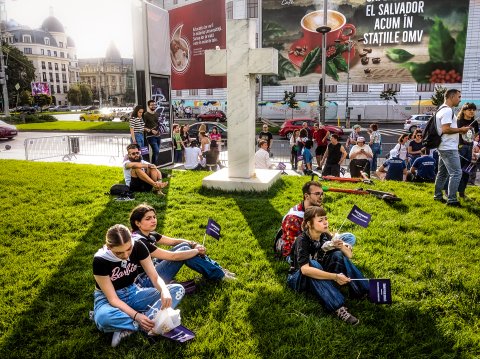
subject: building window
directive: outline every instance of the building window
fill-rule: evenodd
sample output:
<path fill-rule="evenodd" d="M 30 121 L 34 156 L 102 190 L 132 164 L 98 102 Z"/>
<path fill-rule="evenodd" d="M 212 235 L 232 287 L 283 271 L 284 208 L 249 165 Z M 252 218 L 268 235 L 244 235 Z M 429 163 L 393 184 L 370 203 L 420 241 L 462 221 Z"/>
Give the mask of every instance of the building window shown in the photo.
<path fill-rule="evenodd" d="M 420 83 L 418 84 L 417 85 L 417 92 L 434 92 L 435 90 L 435 84 L 433 83 Z"/>
<path fill-rule="evenodd" d="M 44 55 L 44 49 L 39 50 L 41 51 L 41 55 Z"/>
<path fill-rule="evenodd" d="M 62 71 L 66 71 L 66 65 L 65 64 L 61 64 L 61 67 Z"/>
<path fill-rule="evenodd" d="M 41 63 L 41 67 L 42 69 L 46 69 L 46 65 L 45 61 L 42 61 Z"/>
<path fill-rule="evenodd" d="M 57 73 L 55 74 L 56 82 L 59 82 L 60 81 L 59 76 L 59 74 Z"/>
<path fill-rule="evenodd" d="M 49 78 L 50 82 L 53 82 L 53 74 L 51 73 L 49 73 Z"/>
<path fill-rule="evenodd" d="M 32 48 L 24 48 L 24 54 L 32 54 Z"/>
<path fill-rule="evenodd" d="M 57 57 L 57 51 L 55 51 L 53 52 L 55 57 Z"/>
<path fill-rule="evenodd" d="M 66 74 L 62 74 L 62 80 L 63 82 L 67 82 Z"/>
<path fill-rule="evenodd" d="M 192 96 L 198 95 L 198 89 L 190 89 L 189 91 L 189 95 Z"/>
<path fill-rule="evenodd" d="M 233 19 L 233 1 L 228 1 L 226 5 L 226 13 L 227 19 Z"/>
<path fill-rule="evenodd" d="M 182 95 L 182 90 L 176 90 L 176 96 L 181 97 Z"/>
<path fill-rule="evenodd" d="M 54 85 L 50 85 L 50 91 L 51 95 L 55 94 L 54 87 Z"/>
<path fill-rule="evenodd" d="M 48 69 L 51 70 L 52 70 L 52 63 L 50 62 L 48 62 Z"/>
<path fill-rule="evenodd" d="M 50 45 L 50 39 L 47 37 L 45 37 L 44 40 L 44 44 L 48 46 Z"/>
<path fill-rule="evenodd" d="M 258 18 L 258 0 L 247 0 L 247 17 L 250 18 Z"/>
<path fill-rule="evenodd" d="M 51 56 L 51 50 L 47 50 L 47 56 Z"/>
<path fill-rule="evenodd" d="M 173 5 L 178 5 L 178 0 L 173 0 Z"/>
<path fill-rule="evenodd" d="M 58 67 L 58 63 L 56 63 L 54 64 L 55 70 L 59 71 L 58 70 L 59 68 Z"/>
<path fill-rule="evenodd" d="M 337 85 L 326 85 L 325 88 L 325 92 L 328 93 L 336 93 L 337 91 Z"/>
<path fill-rule="evenodd" d="M 22 38 L 22 42 L 26 43 L 30 43 L 32 42 L 31 39 L 31 35 L 23 35 Z"/>
<path fill-rule="evenodd" d="M 59 42 L 59 47 L 62 48 L 63 48 L 63 42 Z"/>
<path fill-rule="evenodd" d="M 62 58 L 66 57 L 64 55 L 64 52 L 60 52 L 60 57 Z"/>
<path fill-rule="evenodd" d="M 61 85 L 57 85 L 57 93 L 61 93 L 60 86 Z"/>
<path fill-rule="evenodd" d="M 293 92 L 296 93 L 307 93 L 308 90 L 307 86 L 293 86 Z"/>
<path fill-rule="evenodd" d="M 63 87 L 63 92 L 66 93 L 68 92 L 67 86 L 65 84 Z"/>
<path fill-rule="evenodd" d="M 401 84 L 384 84 L 384 91 L 388 91 L 389 89 L 398 92 L 400 92 L 401 88 Z"/>
<path fill-rule="evenodd" d="M 206 89 L 206 95 L 212 96 L 213 94 L 213 89 Z"/>
<path fill-rule="evenodd" d="M 47 75 L 44 71 L 42 74 L 42 79 L 45 83 L 47 80 Z"/>
<path fill-rule="evenodd" d="M 368 84 L 353 84 L 352 87 L 352 92 L 368 92 Z"/>

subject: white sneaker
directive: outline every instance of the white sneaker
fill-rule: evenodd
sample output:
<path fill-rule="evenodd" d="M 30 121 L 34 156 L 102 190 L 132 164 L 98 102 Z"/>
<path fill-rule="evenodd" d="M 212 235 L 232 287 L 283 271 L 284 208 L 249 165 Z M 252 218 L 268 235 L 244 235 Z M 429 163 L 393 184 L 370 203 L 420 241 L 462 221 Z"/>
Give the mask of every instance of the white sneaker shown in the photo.
<path fill-rule="evenodd" d="M 123 338 L 127 337 L 133 333 L 133 331 L 127 330 L 121 330 L 123 331 L 118 331 L 113 333 L 111 345 L 112 347 L 116 347 L 120 342 Z"/>
<path fill-rule="evenodd" d="M 224 268 L 222 268 L 223 271 L 225 275 L 224 276 L 222 279 L 222 280 L 227 281 L 232 281 L 237 280 L 235 273 L 231 272 Z"/>

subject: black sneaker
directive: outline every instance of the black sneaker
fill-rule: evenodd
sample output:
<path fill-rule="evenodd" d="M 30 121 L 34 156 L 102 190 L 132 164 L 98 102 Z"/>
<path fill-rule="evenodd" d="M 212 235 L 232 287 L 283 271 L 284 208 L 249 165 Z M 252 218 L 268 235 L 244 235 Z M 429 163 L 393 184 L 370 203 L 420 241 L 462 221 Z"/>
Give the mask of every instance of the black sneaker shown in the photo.
<path fill-rule="evenodd" d="M 459 203 L 461 202 L 455 201 L 457 202 L 449 202 L 446 204 L 447 206 L 456 207 L 461 207 L 463 206 Z"/>
<path fill-rule="evenodd" d="M 447 200 L 444 198 L 434 198 L 434 201 L 437 201 L 443 203 L 447 203 Z"/>
<path fill-rule="evenodd" d="M 348 324 L 355 326 L 356 325 L 359 323 L 359 320 L 351 314 L 348 311 L 346 307 L 341 307 L 335 312 L 339 318 L 340 319 Z"/>

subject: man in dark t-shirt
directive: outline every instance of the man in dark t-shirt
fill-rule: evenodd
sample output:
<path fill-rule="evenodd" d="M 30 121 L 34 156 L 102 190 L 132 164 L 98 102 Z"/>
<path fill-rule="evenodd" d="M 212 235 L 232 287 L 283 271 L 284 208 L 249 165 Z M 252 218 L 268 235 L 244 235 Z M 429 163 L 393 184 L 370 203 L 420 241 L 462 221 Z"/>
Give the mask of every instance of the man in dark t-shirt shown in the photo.
<path fill-rule="evenodd" d="M 406 165 L 405 161 L 398 157 L 399 153 L 395 150 L 390 151 L 390 155 L 389 159 L 380 166 L 376 172 L 377 176 L 381 179 L 400 181 L 403 181 L 405 176 L 407 175 Z"/>
<path fill-rule="evenodd" d="M 268 147 L 267 146 L 267 151 L 270 152 L 271 144 L 272 146 L 273 137 L 272 133 L 268 131 L 268 125 L 264 124 L 262 128 L 263 130 L 259 133 L 257 141 L 258 143 L 260 140 L 264 140 L 267 141 Z"/>
<path fill-rule="evenodd" d="M 434 182 L 436 175 L 435 168 L 436 162 L 432 156 L 427 155 L 427 150 L 424 148 L 422 148 L 422 156 L 416 159 L 412 165 L 407 175 L 407 181 L 418 182 Z"/>
<path fill-rule="evenodd" d="M 324 168 L 323 166 L 322 176 L 326 176 L 329 175 L 339 177 L 340 175 L 340 167 L 347 155 L 346 151 L 342 144 L 339 142 L 339 138 L 337 134 L 332 134 L 330 139 L 331 143 L 327 147 L 324 157 L 320 165 L 321 167 L 325 163 Z"/>

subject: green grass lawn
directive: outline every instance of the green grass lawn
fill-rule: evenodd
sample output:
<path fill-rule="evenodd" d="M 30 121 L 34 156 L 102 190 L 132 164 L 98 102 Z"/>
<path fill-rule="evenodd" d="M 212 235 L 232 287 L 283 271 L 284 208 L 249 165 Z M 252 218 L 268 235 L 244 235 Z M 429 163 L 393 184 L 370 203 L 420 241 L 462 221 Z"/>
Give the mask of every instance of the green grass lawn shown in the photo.
<path fill-rule="evenodd" d="M 308 177 L 284 177 L 267 194 L 225 194 L 201 188 L 201 180 L 206 173 L 174 171 L 165 198 L 140 193 L 133 202 L 116 202 L 105 194 L 111 185 L 122 180 L 121 169 L 98 166 L 1 160 L 0 182 L 2 210 L 0 225 L 0 358 L 350 358 L 478 358 L 480 354 L 480 306 L 478 226 L 480 195 L 479 187 L 469 187 L 467 192 L 473 200 L 462 208 L 449 208 L 432 200 L 432 185 L 392 183 L 376 183 L 374 189 L 393 191 L 404 201 L 390 205 L 371 196 L 359 196 L 327 192 L 325 202 L 331 226 L 338 228 L 354 204 L 373 215 L 370 226 L 364 229 L 348 221 L 342 229 L 356 233 L 357 239 L 353 261 L 368 277 L 392 278 L 393 304 L 388 306 L 349 300 L 346 305 L 362 322 L 354 328 L 325 313 L 315 299 L 291 292 L 285 285 L 287 265 L 274 259 L 272 249 L 273 238 L 284 214 L 301 198 L 301 187 Z M 129 212 L 137 203 L 151 203 L 158 211 L 160 233 L 199 241 L 203 240 L 204 227 L 210 216 L 222 226 L 222 240 L 207 239 L 208 254 L 238 276 L 237 282 L 202 285 L 196 294 L 185 297 L 180 306 L 183 324 L 197 334 L 194 341 L 181 345 L 162 340 L 151 346 L 141 334 L 132 335 L 115 348 L 110 348 L 110 336 L 99 332 L 88 318 L 88 311 L 92 309 L 94 283 L 91 266 L 94 253 L 103 244 L 106 229 L 116 223 L 128 224 Z M 182 269 L 179 279 L 191 279 L 194 273 L 188 269 Z M 354 184 L 332 184 L 328 186 L 354 188 Z"/>
<path fill-rule="evenodd" d="M 18 124 L 16 126 L 19 131 L 71 131 L 75 132 L 82 131 L 93 131 L 106 132 L 110 131 L 127 133 L 129 130 L 129 126 L 128 122 L 107 122 L 87 121 L 83 122 L 77 121 L 58 121 L 54 122 L 33 123 L 25 124 Z"/>

